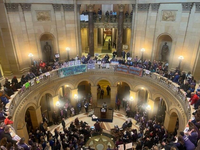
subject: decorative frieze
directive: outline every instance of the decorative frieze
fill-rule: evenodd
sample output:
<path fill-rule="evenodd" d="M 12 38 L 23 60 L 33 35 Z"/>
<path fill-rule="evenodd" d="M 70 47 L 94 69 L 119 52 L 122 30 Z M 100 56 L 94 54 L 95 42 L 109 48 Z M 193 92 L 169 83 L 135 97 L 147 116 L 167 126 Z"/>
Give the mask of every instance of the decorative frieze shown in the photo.
<path fill-rule="evenodd" d="M 197 2 L 195 3 L 196 7 L 196 12 L 200 12 L 200 2 Z"/>
<path fill-rule="evenodd" d="M 63 10 L 66 11 L 74 11 L 74 4 L 63 4 Z"/>
<path fill-rule="evenodd" d="M 125 5 L 121 4 L 118 5 L 119 12 L 124 12 Z"/>
<path fill-rule="evenodd" d="M 48 11 L 40 11 L 36 12 L 37 17 L 37 21 L 50 21 L 51 19 L 50 12 Z"/>
<path fill-rule="evenodd" d="M 168 10 L 164 10 L 162 13 L 162 21 L 175 21 L 176 19 L 176 11 Z"/>
<path fill-rule="evenodd" d="M 190 11 L 192 9 L 193 5 L 193 3 L 182 3 L 182 11 Z"/>
<path fill-rule="evenodd" d="M 138 4 L 138 11 L 148 11 L 149 9 L 150 4 Z"/>
<path fill-rule="evenodd" d="M 94 10 L 94 4 L 91 4 L 87 5 L 88 12 L 93 12 Z"/>
<path fill-rule="evenodd" d="M 23 11 L 31 11 L 31 4 L 27 3 L 22 3 L 24 4 L 20 4 Z"/>
<path fill-rule="evenodd" d="M 160 4 L 158 3 L 155 3 L 151 4 L 151 10 L 154 11 L 158 11 L 159 9 Z"/>
<path fill-rule="evenodd" d="M 52 4 L 52 5 L 54 9 L 54 11 L 61 11 L 61 4 Z"/>
<path fill-rule="evenodd" d="M 5 6 L 7 10 L 8 11 L 12 12 L 19 11 L 19 6 L 18 8 L 19 4 L 20 3 L 5 3 Z"/>

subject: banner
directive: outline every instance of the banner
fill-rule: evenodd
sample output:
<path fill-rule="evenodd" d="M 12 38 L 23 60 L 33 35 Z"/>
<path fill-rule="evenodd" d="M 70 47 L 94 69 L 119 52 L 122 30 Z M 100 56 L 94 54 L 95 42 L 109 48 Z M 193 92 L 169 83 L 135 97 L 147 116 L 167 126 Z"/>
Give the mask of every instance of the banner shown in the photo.
<path fill-rule="evenodd" d="M 90 63 L 92 64 L 87 64 L 88 70 L 93 69 L 95 69 L 95 63 Z"/>
<path fill-rule="evenodd" d="M 73 66 L 65 68 L 60 68 L 62 69 L 58 70 L 59 77 L 64 77 L 73 75 L 82 73 L 87 71 L 87 69 L 86 65 L 80 65 L 78 66 Z"/>
<path fill-rule="evenodd" d="M 132 74 L 140 76 L 142 76 L 143 69 L 142 68 L 134 67 L 130 66 L 132 67 L 129 67 L 129 73 Z"/>
<path fill-rule="evenodd" d="M 124 65 L 118 65 L 116 69 L 116 71 L 128 73 L 129 71 L 129 67 Z"/>

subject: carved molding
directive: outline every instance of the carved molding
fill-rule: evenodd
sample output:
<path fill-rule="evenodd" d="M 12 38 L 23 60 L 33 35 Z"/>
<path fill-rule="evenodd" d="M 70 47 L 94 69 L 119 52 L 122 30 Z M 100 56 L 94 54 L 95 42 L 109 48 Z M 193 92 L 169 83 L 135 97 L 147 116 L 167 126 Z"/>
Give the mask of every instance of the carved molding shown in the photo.
<path fill-rule="evenodd" d="M 54 11 L 61 11 L 61 4 L 52 4 L 54 9 Z"/>
<path fill-rule="evenodd" d="M 120 12 L 124 12 L 125 5 L 121 4 L 118 5 L 119 11 Z"/>
<path fill-rule="evenodd" d="M 31 4 L 27 3 L 22 3 L 24 4 L 20 4 L 23 11 L 31 11 Z"/>
<path fill-rule="evenodd" d="M 63 10 L 66 11 L 74 11 L 74 4 L 63 4 Z"/>
<path fill-rule="evenodd" d="M 158 3 L 153 3 L 155 4 L 151 4 L 151 10 L 154 11 L 158 11 L 160 6 L 160 4 Z"/>
<path fill-rule="evenodd" d="M 5 4 L 7 11 L 13 12 L 18 11 L 19 11 L 19 6 L 18 8 L 19 4 L 17 3 L 5 3 Z"/>
<path fill-rule="evenodd" d="M 163 10 L 162 15 L 162 21 L 175 21 L 176 19 L 176 11 L 167 10 Z"/>
<path fill-rule="evenodd" d="M 193 5 L 193 3 L 182 3 L 182 11 L 190 11 L 192 9 Z"/>
<path fill-rule="evenodd" d="M 200 12 L 200 2 L 197 2 L 195 3 L 196 7 L 196 12 Z"/>
<path fill-rule="evenodd" d="M 40 11 L 36 12 L 37 17 L 37 21 L 50 21 L 51 19 L 50 12 L 48 11 Z"/>
<path fill-rule="evenodd" d="M 138 11 L 148 11 L 149 9 L 150 4 L 138 4 Z"/>
<path fill-rule="evenodd" d="M 94 10 L 94 4 L 91 4 L 87 5 L 88 12 L 93 12 Z"/>

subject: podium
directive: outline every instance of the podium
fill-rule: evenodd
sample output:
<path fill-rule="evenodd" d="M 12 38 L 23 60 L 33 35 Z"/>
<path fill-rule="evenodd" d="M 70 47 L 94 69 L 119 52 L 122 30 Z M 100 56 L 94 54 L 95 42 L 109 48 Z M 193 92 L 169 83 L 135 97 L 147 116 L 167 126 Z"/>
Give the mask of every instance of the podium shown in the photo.
<path fill-rule="evenodd" d="M 107 109 L 103 108 L 100 109 L 101 118 L 106 118 Z"/>

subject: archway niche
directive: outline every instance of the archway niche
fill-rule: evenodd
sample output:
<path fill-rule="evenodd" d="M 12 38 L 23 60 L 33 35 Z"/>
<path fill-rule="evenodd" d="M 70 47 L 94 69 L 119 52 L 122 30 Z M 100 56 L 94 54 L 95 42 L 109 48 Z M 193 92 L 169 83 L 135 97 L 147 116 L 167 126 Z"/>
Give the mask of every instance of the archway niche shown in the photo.
<path fill-rule="evenodd" d="M 43 95 L 40 101 L 41 111 L 43 117 L 46 117 L 49 122 L 53 121 L 52 120 L 52 114 L 54 110 L 54 107 L 53 98 L 51 94 L 47 93 L 48 94 Z"/>
<path fill-rule="evenodd" d="M 170 115 L 169 121 L 169 125 L 170 125 L 168 128 L 168 132 L 170 133 L 174 133 L 176 135 L 179 128 L 179 122 L 178 115 L 174 112 L 173 111 Z"/>
<path fill-rule="evenodd" d="M 159 60 L 163 62 L 169 62 L 170 54 L 171 54 L 172 42 L 172 38 L 168 35 L 167 35 L 163 34 L 165 35 L 160 35 L 157 40 L 157 45 L 155 58 L 153 59 L 158 60 Z"/>
<path fill-rule="evenodd" d="M 109 81 L 105 80 L 100 80 L 97 85 L 97 100 L 98 98 L 97 103 L 97 105 L 101 107 L 104 101 L 105 102 L 106 102 L 109 107 L 110 103 L 111 95 L 111 85 Z M 109 88 L 110 90 L 108 90 L 108 86 Z"/>
<path fill-rule="evenodd" d="M 130 100 L 130 86 L 125 82 L 118 82 L 117 87 L 117 99 L 118 97 L 121 101 L 122 99 L 122 106 L 125 107 L 126 107 L 127 102 Z"/>
<path fill-rule="evenodd" d="M 153 112 L 155 116 L 157 121 L 161 123 L 164 123 L 166 109 L 166 105 L 164 100 L 162 99 L 164 98 L 158 97 L 155 99 L 154 106 L 154 110 L 153 111 L 155 112 Z"/>
<path fill-rule="evenodd" d="M 68 100 L 70 100 L 71 94 L 71 89 L 68 84 L 61 86 L 58 91 L 59 99 L 63 101 Z"/>
<path fill-rule="evenodd" d="M 32 106 L 30 106 L 26 111 L 25 116 L 25 120 L 27 128 L 28 133 L 31 132 L 39 126 L 39 125 L 37 121 L 37 116 L 35 108 Z"/>
<path fill-rule="evenodd" d="M 79 83 L 78 86 L 78 98 L 81 99 L 88 99 L 88 101 L 91 95 L 91 86 L 90 82 L 86 81 L 83 81 Z"/>
<path fill-rule="evenodd" d="M 48 33 L 44 34 L 40 37 L 41 52 L 42 58 L 42 60 L 45 62 L 49 62 L 53 61 L 54 55 L 57 53 L 56 48 L 56 42 L 55 38 L 52 34 Z"/>

